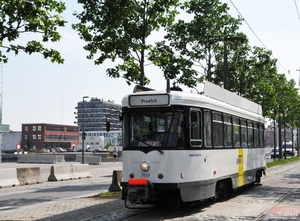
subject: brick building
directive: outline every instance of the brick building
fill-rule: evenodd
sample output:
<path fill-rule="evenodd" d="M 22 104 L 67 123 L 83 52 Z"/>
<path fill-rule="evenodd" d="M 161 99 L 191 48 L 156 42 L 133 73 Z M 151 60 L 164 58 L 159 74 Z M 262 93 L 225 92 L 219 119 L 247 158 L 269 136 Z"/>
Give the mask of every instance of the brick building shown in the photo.
<path fill-rule="evenodd" d="M 55 124 L 37 123 L 30 124 L 22 124 L 21 141 L 21 146 L 23 150 L 27 150 L 34 149 L 32 150 L 49 149 L 56 149 L 57 147 L 61 147 L 67 150 L 73 148 L 80 143 L 80 138 L 79 136 L 80 130 L 78 126 L 62 125 Z"/>
<path fill-rule="evenodd" d="M 274 147 L 274 134 L 275 132 L 276 145 L 277 148 L 279 145 L 279 132 L 277 126 L 275 131 L 274 133 L 274 127 L 270 126 L 268 126 L 265 130 L 265 146 L 268 147 Z M 300 141 L 300 134 L 297 133 L 297 131 L 297 130 L 290 127 L 288 127 L 285 129 L 285 139 L 284 137 L 284 129 L 281 129 L 281 142 L 285 142 L 284 141 L 286 138 L 286 141 L 293 141 L 294 147 L 296 147 L 298 146 L 297 141 L 297 134 L 298 134 L 298 141 Z"/>

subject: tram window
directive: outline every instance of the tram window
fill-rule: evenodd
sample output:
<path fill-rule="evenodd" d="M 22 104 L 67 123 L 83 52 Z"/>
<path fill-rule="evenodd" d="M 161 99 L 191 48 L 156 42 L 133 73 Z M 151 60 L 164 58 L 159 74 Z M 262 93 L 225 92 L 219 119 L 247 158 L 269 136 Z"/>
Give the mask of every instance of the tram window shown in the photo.
<path fill-rule="evenodd" d="M 233 142 L 235 147 L 240 147 L 240 128 L 239 119 L 235 117 L 232 118 L 233 123 L 234 133 L 233 138 Z"/>
<path fill-rule="evenodd" d="M 158 147 L 179 148 L 183 149 L 185 144 L 184 141 L 184 127 L 185 125 L 184 120 L 184 116 L 182 112 L 177 112 L 171 111 L 167 112 L 153 111 L 147 112 L 134 112 L 123 114 L 123 124 L 124 146 L 132 148 L 145 148 Z"/>
<path fill-rule="evenodd" d="M 200 110 L 196 109 L 192 109 L 190 115 L 191 113 L 190 122 L 190 138 L 191 136 L 190 142 L 192 147 L 200 147 L 202 142 L 201 137 L 201 125 L 200 121 L 201 117 L 201 113 Z"/>
<path fill-rule="evenodd" d="M 166 128 L 165 124 L 165 120 L 162 118 L 157 117 L 157 132 L 165 132 L 166 131 L 165 126 Z"/>
<path fill-rule="evenodd" d="M 264 147 L 264 125 L 263 124 L 259 124 L 259 143 L 260 147 Z"/>
<path fill-rule="evenodd" d="M 233 144 L 232 139 L 232 128 L 231 117 L 228 115 L 224 115 L 224 139 L 225 147 L 232 147 Z"/>
<path fill-rule="evenodd" d="M 204 114 L 204 141 L 205 147 L 210 147 L 212 146 L 211 129 L 211 112 L 209 111 L 205 111 Z"/>
<path fill-rule="evenodd" d="M 259 128 L 257 123 L 254 123 L 254 127 L 253 125 L 254 131 L 254 145 L 255 147 L 259 147 Z"/>
<path fill-rule="evenodd" d="M 243 147 L 247 147 L 247 125 L 245 120 L 241 120 L 241 146 Z"/>
<path fill-rule="evenodd" d="M 125 131 L 129 132 L 129 131 L 131 132 L 132 131 L 130 127 L 130 129 L 126 127 L 128 126 L 126 125 L 129 125 L 129 119 L 128 115 L 125 115 L 123 118 L 122 128 L 123 134 L 122 133 L 123 141 L 123 145 L 125 146 L 129 146 L 130 143 L 129 136 L 126 136 L 127 134 L 124 136 L 125 132 L 124 134 Z M 132 134 L 131 135 L 132 137 Z"/>
<path fill-rule="evenodd" d="M 173 142 L 173 146 L 175 146 L 182 149 L 184 146 L 184 124 L 183 122 L 184 118 L 183 113 L 173 113 L 172 118 L 168 119 L 168 122 L 170 122 L 168 140 L 168 145 L 171 140 Z"/>
<path fill-rule="evenodd" d="M 253 122 L 249 122 L 248 120 L 248 130 L 247 128 L 248 136 L 248 145 L 251 147 L 253 147 L 254 143 L 253 130 Z"/>
<path fill-rule="evenodd" d="M 213 143 L 214 147 L 218 148 L 223 147 L 223 126 L 222 117 L 221 113 L 213 113 Z"/>

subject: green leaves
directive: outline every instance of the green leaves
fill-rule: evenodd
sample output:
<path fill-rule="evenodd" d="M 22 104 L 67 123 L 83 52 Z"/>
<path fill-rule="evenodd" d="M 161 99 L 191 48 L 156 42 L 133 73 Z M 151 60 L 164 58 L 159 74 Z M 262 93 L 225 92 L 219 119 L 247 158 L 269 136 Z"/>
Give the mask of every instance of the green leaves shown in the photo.
<path fill-rule="evenodd" d="M 123 62 L 112 69 L 107 69 L 107 74 L 112 77 L 121 77 L 125 78 L 128 84 L 133 82 L 142 85 L 149 83 L 149 79 L 145 75 L 144 69 L 148 56 L 152 49 L 152 45 L 146 42 L 152 33 L 158 31 L 162 28 L 166 27 L 173 23 L 176 14 L 178 14 L 177 7 L 179 4 L 179 0 L 141 0 L 137 1 L 131 0 L 79 0 L 83 7 L 83 12 L 74 14 L 80 22 L 72 25 L 73 29 L 77 30 L 80 38 L 86 42 L 84 49 L 89 52 L 88 59 L 92 59 L 96 65 L 100 65 L 107 60 L 115 61 L 117 60 Z"/>
<path fill-rule="evenodd" d="M 60 16 L 66 8 L 65 3 L 55 0 L 35 0 L 31 1 L 25 0 L 0 0 L 0 37 L 1 47 L 6 50 L 7 53 L 12 51 L 17 55 L 21 50 L 28 54 L 35 53 L 41 53 L 46 59 L 50 58 L 51 62 L 63 63 L 63 59 L 58 51 L 44 47 L 43 43 L 48 41 L 55 42 L 59 41 L 61 37 L 56 27 L 64 27 L 66 21 Z M 16 43 L 23 33 L 34 33 L 34 39 L 40 37 L 40 40 L 28 41 L 26 45 L 19 45 Z M 8 60 L 6 56 L 0 50 L 0 61 L 7 62 Z"/>
<path fill-rule="evenodd" d="M 194 17 L 189 21 L 179 20 L 174 24 L 166 28 L 167 33 L 165 37 L 166 40 L 156 43 L 156 51 L 150 55 L 149 59 L 158 65 L 159 61 L 166 61 L 166 57 L 171 56 L 168 63 L 160 62 L 159 66 L 163 71 L 165 76 L 175 80 L 176 82 L 184 84 L 190 87 L 195 87 L 198 83 L 202 82 L 206 79 L 210 81 L 214 73 L 215 63 L 219 54 L 224 50 L 222 46 L 226 41 L 230 41 L 239 34 L 237 32 L 240 20 L 232 17 L 228 14 L 228 8 L 226 4 L 222 4 L 217 0 L 206 0 L 204 1 L 195 0 L 185 1 L 181 8 Z"/>
<path fill-rule="evenodd" d="M 295 118 L 300 116 L 300 110 L 299 97 L 295 90 L 295 83 L 286 79 L 284 74 L 279 74 L 276 67 L 277 61 L 272 58 L 272 52 L 258 47 L 250 48 L 247 36 L 239 31 L 242 20 L 240 17 L 235 18 L 230 15 L 228 5 L 222 3 L 218 0 L 189 0 L 183 1 L 173 0 L 77 0 L 83 6 L 83 11 L 79 13 L 74 13 L 79 22 L 71 26 L 78 32 L 81 39 L 86 42 L 84 49 L 89 53 L 87 58 L 94 61 L 95 65 L 100 65 L 109 60 L 118 64 L 106 70 L 107 75 L 114 78 L 124 78 L 128 84 L 135 83 L 146 86 L 150 81 L 145 74 L 145 66 L 151 63 L 161 69 L 164 77 L 172 80 L 175 84 L 179 83 L 193 88 L 198 84 L 207 80 L 221 86 L 224 85 L 224 76 L 228 64 L 228 89 L 244 97 L 262 105 L 264 116 L 275 119 L 279 115 L 286 113 L 293 117 L 284 117 L 290 124 L 294 124 Z M 176 18 L 180 10 L 188 18 L 184 20 Z M 159 35 L 153 42 L 149 41 L 156 32 L 159 31 Z M 34 25 L 42 25 L 37 20 Z M 296 110 L 297 114 L 292 114 L 291 110 Z"/>

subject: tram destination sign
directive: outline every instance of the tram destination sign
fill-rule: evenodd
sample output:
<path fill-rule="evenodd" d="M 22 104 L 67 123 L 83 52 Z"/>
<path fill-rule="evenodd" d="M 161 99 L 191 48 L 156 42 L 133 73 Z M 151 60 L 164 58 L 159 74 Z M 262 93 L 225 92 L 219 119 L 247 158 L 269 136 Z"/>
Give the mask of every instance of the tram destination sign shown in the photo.
<path fill-rule="evenodd" d="M 133 95 L 129 96 L 129 106 L 133 107 L 148 106 L 165 106 L 170 104 L 169 94 L 154 94 L 152 95 Z"/>

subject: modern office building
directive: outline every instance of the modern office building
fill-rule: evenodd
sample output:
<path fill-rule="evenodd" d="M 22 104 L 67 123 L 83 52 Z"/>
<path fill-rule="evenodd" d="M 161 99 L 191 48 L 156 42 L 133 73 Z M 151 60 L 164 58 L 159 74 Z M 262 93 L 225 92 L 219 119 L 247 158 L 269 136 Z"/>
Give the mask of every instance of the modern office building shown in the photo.
<path fill-rule="evenodd" d="M 78 102 L 75 113 L 77 121 L 73 122 L 80 127 L 80 132 L 85 131 L 86 135 L 86 138 L 84 142 L 85 148 L 90 147 L 94 149 L 99 147 L 104 149 L 102 140 L 103 139 L 99 137 L 104 137 L 104 147 L 108 143 L 113 146 L 120 146 L 121 130 L 121 121 L 120 123 L 121 105 L 119 104 L 115 104 L 112 100 L 105 101 L 102 99 L 92 98 L 87 102 L 84 97 L 83 101 Z M 106 123 L 108 120 L 110 123 L 110 130 L 108 133 L 106 130 Z M 79 140 L 82 142 L 82 139 Z"/>
<path fill-rule="evenodd" d="M 43 149 L 55 149 L 59 147 L 66 149 L 66 150 L 71 149 L 75 150 L 75 146 L 79 144 L 79 136 L 80 132 L 78 126 L 64 125 L 51 124 L 41 123 L 33 123 L 29 124 L 22 124 L 21 144 L 21 148 L 26 151 L 32 149 L 37 151 Z"/>

